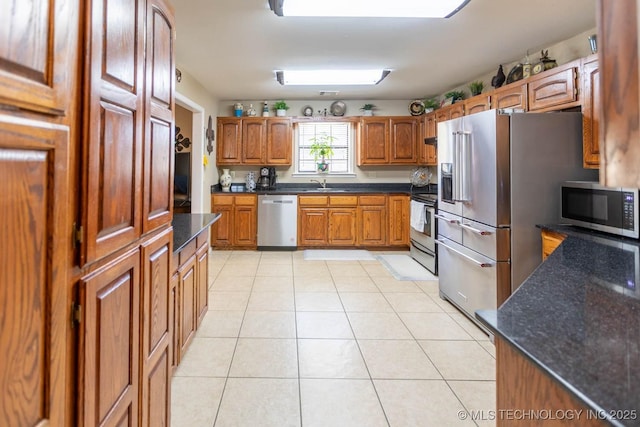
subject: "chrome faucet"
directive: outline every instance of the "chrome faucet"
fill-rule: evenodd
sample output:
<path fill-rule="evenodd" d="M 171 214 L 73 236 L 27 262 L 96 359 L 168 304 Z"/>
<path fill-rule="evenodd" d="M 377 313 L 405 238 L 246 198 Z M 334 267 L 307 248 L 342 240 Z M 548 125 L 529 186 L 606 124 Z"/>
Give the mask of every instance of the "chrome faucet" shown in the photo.
<path fill-rule="evenodd" d="M 311 182 L 315 182 L 321 185 L 321 186 L 324 190 L 326 187 L 326 179 L 323 179 L 322 182 L 318 180 L 312 179 Z"/>

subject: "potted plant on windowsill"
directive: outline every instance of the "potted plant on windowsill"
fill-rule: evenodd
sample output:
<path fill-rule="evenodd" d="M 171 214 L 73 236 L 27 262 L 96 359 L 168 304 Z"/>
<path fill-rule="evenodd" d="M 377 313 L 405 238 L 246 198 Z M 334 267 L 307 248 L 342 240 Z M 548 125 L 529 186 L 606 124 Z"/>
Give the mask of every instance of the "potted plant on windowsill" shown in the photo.
<path fill-rule="evenodd" d="M 274 107 L 273 107 L 276 112 L 276 116 L 278 117 L 282 117 L 286 116 L 286 111 L 290 108 L 283 99 L 274 103 Z"/>
<path fill-rule="evenodd" d="M 332 157 L 334 153 L 331 145 L 335 138 L 326 134 L 322 134 L 316 137 L 310 138 L 312 144 L 310 147 L 310 153 L 314 158 L 317 168 L 317 172 L 322 173 L 327 173 L 329 169 L 329 164 L 328 160 Z"/>
<path fill-rule="evenodd" d="M 363 116 L 373 116 L 373 110 L 377 107 L 373 104 L 365 104 L 359 109 L 363 111 Z"/>

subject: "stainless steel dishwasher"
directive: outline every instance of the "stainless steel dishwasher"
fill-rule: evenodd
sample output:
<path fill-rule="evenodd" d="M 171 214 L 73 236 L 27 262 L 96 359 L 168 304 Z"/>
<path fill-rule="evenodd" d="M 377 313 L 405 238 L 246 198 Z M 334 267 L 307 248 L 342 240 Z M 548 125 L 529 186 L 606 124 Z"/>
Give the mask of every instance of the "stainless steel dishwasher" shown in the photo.
<path fill-rule="evenodd" d="M 257 242 L 258 250 L 295 250 L 297 247 L 297 195 L 277 195 L 269 194 L 267 195 L 258 195 L 258 214 Z"/>

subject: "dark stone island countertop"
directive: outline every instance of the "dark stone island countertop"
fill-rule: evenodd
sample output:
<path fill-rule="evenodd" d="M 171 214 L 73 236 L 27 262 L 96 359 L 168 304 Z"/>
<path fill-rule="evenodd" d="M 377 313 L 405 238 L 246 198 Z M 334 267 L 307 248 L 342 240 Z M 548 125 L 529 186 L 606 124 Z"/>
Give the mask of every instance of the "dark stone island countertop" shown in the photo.
<path fill-rule="evenodd" d="M 174 253 L 179 251 L 203 230 L 218 220 L 222 215 L 218 213 L 207 213 L 205 214 L 174 214 L 172 223 L 173 229 L 173 249 Z"/>
<path fill-rule="evenodd" d="M 569 226 L 544 225 L 539 228 L 565 233 L 567 237 L 562 243 L 507 300 L 498 310 L 484 310 L 476 312 L 476 317 L 496 335 L 511 345 L 589 408 L 604 412 L 612 425 L 629 426 L 640 426 L 640 242 L 634 239 L 618 238 Z"/>

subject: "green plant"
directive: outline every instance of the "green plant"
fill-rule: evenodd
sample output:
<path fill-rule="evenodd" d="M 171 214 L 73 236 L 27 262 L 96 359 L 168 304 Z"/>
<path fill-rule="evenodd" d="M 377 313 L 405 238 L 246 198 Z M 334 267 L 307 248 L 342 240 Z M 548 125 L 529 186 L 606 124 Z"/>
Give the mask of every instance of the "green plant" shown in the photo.
<path fill-rule="evenodd" d="M 484 83 L 481 81 L 472 81 L 468 86 L 472 95 L 474 96 L 479 94 L 483 92 L 482 91 L 484 87 Z"/>
<path fill-rule="evenodd" d="M 454 102 L 457 100 L 463 100 L 465 97 L 465 93 L 462 91 L 449 91 L 451 92 L 447 92 L 444 96 L 446 98 L 451 98 Z"/>
<path fill-rule="evenodd" d="M 364 111 L 367 110 L 373 110 L 377 107 L 373 104 L 365 104 L 359 109 Z"/>
<path fill-rule="evenodd" d="M 326 159 L 331 157 L 334 153 L 331 145 L 335 138 L 335 137 L 326 134 L 322 134 L 315 137 L 309 139 L 313 143 L 310 147 L 310 153 L 314 158 L 317 163 L 320 158 L 324 164 Z"/>
<path fill-rule="evenodd" d="M 435 98 L 431 98 L 425 99 L 423 102 L 426 110 L 427 109 L 437 110 L 440 106 L 440 102 L 434 97 Z"/>
<path fill-rule="evenodd" d="M 279 101 L 276 101 L 273 106 L 274 110 L 287 110 L 290 108 L 283 99 Z"/>

